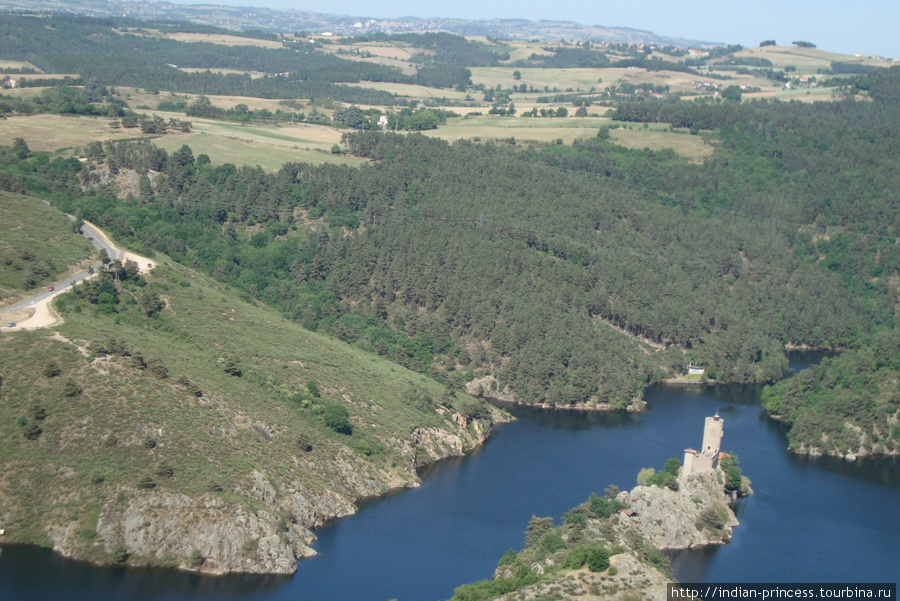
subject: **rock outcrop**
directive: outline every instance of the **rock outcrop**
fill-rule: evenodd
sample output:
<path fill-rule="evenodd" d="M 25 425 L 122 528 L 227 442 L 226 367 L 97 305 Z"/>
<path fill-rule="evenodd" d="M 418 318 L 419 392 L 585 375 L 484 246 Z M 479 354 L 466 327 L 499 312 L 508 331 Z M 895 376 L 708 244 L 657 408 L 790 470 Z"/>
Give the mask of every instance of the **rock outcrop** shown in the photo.
<path fill-rule="evenodd" d="M 533 518 L 529 525 L 525 548 L 513 557 L 505 556 L 494 575 L 498 590 L 514 591 L 496 598 L 505 601 L 515 601 L 544 599 L 598 601 L 624 601 L 632 599 L 666 600 L 666 584 L 673 581 L 667 561 L 660 549 L 682 549 L 728 542 L 738 522 L 730 506 L 732 498 L 723 488 L 724 474 L 719 468 L 680 475 L 670 486 L 639 486 L 628 492 L 621 492 L 614 498 L 594 498 L 568 513 L 563 525 L 550 528 L 550 518 Z"/>
<path fill-rule="evenodd" d="M 730 507 L 731 500 L 718 480 L 722 477 L 718 471 L 706 471 L 678 477 L 678 491 L 656 486 L 638 486 L 624 496 L 629 512 L 620 514 L 620 528 L 633 528 L 641 532 L 647 542 L 660 549 L 683 549 L 712 544 L 726 543 L 731 540 L 732 531 L 739 523 Z"/>
<path fill-rule="evenodd" d="M 416 467 L 447 457 L 461 455 L 485 441 L 494 422 L 508 419 L 503 413 L 492 409 L 492 420 L 469 422 L 459 415 L 450 416 L 455 428 L 415 428 L 407 440 L 396 441 L 398 449 L 410 462 L 397 473 L 372 475 L 358 454 L 342 447 L 333 463 L 338 468 L 333 485 L 314 492 L 300 482 L 282 482 L 255 469 L 249 474 L 244 485 L 234 491 L 245 499 L 228 502 L 212 492 L 195 496 L 159 491 L 145 492 L 123 487 L 118 494 L 102 505 L 97 522 L 94 547 L 98 554 L 122 560 L 124 552 L 130 565 L 169 565 L 216 574 L 235 572 L 291 574 L 296 570 L 298 560 L 316 554 L 309 545 L 316 539 L 313 530 L 328 521 L 355 513 L 357 500 L 382 494 L 390 488 L 419 486 Z M 75 520 L 50 529 L 49 536 L 55 549 L 65 556 L 80 558 L 85 556 L 83 533 Z"/>

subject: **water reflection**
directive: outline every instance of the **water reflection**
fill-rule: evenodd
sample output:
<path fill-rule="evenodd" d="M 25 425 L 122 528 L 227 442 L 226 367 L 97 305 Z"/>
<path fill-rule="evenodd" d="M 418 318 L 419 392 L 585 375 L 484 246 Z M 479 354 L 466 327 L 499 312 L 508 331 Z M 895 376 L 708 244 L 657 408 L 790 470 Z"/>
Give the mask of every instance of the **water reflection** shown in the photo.
<path fill-rule="evenodd" d="M 558 429 L 573 432 L 588 430 L 599 427 L 610 428 L 632 426 L 638 424 L 636 415 L 623 412 L 614 412 L 585 410 L 551 409 L 518 405 L 512 403 L 494 402 L 495 405 L 507 411 L 518 419 L 527 420 L 552 429 Z"/>
<path fill-rule="evenodd" d="M 31 598 L 37 590 L 44 599 L 63 598 L 74 601 L 102 599 L 113 597 L 142 600 L 159 598 L 205 600 L 237 598 L 245 599 L 250 595 L 269 595 L 282 588 L 290 581 L 291 577 L 278 575 L 232 574 L 227 576 L 211 577 L 183 571 L 155 568 L 136 568 L 116 566 L 99 568 L 88 563 L 67 559 L 49 549 L 25 545 L 3 548 L 0 564 L 0 581 L 14 586 L 13 591 L 4 586 L 4 599 Z"/>
<path fill-rule="evenodd" d="M 736 452 L 757 493 L 735 507 L 741 524 L 730 545 L 670 553 L 675 573 L 683 581 L 834 581 L 884 581 L 886 574 L 895 573 L 900 547 L 896 533 L 900 531 L 900 461 L 861 460 L 851 464 L 840 459 L 797 456 L 788 452 L 784 426 L 766 417 L 758 402 L 758 387 L 655 387 L 647 391 L 648 412 L 636 415 L 510 407 L 519 421 L 499 427 L 487 444 L 466 458 L 451 458 L 422 470 L 422 487 L 364 503 L 358 513 L 317 530 L 316 557 L 302 562 L 294 578 L 258 576 L 205 577 L 172 570 L 100 568 L 66 560 L 45 549 L 12 546 L 0 554 L 0 599 L 29 599 L 209 601 L 216 599 L 249 601 L 428 600 L 449 598 L 458 584 L 490 577 L 498 559 L 507 549 L 523 547 L 525 527 L 532 514 L 556 517 L 612 482 L 629 489 L 641 467 L 661 467 L 665 460 L 701 440 L 703 420 L 717 410 L 726 418 L 725 448 Z"/>

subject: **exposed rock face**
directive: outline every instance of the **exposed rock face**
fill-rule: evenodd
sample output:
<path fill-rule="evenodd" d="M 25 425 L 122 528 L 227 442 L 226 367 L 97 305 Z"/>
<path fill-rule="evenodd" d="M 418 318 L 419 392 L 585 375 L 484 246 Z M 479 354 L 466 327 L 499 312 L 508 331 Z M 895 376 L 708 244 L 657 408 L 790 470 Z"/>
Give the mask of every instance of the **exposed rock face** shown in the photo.
<path fill-rule="evenodd" d="M 729 505 L 730 501 L 719 481 L 719 473 L 715 471 L 707 471 L 678 477 L 679 491 L 674 491 L 667 488 L 639 486 L 633 489 L 625 501 L 629 509 L 637 514 L 631 517 L 621 514 L 620 527 L 633 527 L 642 533 L 647 542 L 661 549 L 681 549 L 730 541 L 733 528 L 740 525 Z"/>
<path fill-rule="evenodd" d="M 627 507 L 609 518 L 591 517 L 579 529 L 574 522 L 555 528 L 561 541 L 571 546 L 552 553 L 541 550 L 543 542 L 527 546 L 514 561 L 505 563 L 495 571 L 494 579 L 513 579 L 524 567 L 532 574 L 550 577 L 497 598 L 506 601 L 516 601 L 545 599 L 599 601 L 629 601 L 635 599 L 662 601 L 666 600 L 667 584 L 673 579 L 658 560 L 658 549 L 680 549 L 730 541 L 732 528 L 739 524 L 729 506 L 731 499 L 724 491 L 721 471 L 712 469 L 678 477 L 678 491 L 663 487 L 638 486 L 630 492 L 621 492 L 615 498 Z M 602 545 L 606 548 L 618 547 L 617 553 L 609 558 L 609 568 L 592 573 L 588 564 L 576 569 L 559 569 L 587 545 Z M 590 504 L 581 505 L 582 511 Z"/>
<path fill-rule="evenodd" d="M 244 486 L 233 491 L 253 502 L 227 502 L 212 492 L 193 497 L 159 490 L 150 492 L 123 487 L 117 496 L 102 505 L 96 529 L 95 548 L 101 548 L 107 557 L 114 557 L 119 549 L 128 552 L 130 564 L 169 565 L 211 573 L 245 572 L 290 574 L 296 570 L 298 559 L 314 555 L 315 551 L 308 546 L 316 538 L 312 531 L 329 520 L 350 515 L 356 511 L 355 502 L 362 498 L 380 495 L 388 488 L 419 486 L 416 467 L 450 456 L 461 455 L 484 441 L 489 434 L 493 421 L 468 423 L 460 414 L 451 415 L 455 428 L 416 428 L 407 440 L 394 442 L 399 451 L 411 461 L 397 473 L 370 472 L 360 455 L 341 447 L 333 463 L 337 470 L 332 483 L 316 493 L 300 482 L 280 482 L 255 469 L 248 475 Z M 85 546 L 76 520 L 50 530 L 49 535 L 55 549 L 67 557 L 83 557 Z M 507 419 L 501 412 L 493 409 L 493 420 L 500 421 Z"/>

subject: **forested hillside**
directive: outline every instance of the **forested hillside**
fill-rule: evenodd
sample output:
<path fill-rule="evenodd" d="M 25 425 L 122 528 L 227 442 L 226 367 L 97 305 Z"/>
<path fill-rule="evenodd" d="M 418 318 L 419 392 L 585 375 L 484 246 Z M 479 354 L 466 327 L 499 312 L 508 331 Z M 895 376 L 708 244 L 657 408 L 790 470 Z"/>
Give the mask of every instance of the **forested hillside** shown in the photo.
<path fill-rule="evenodd" d="M 855 348 L 823 362 L 785 381 L 765 389 L 763 399 L 766 410 L 789 425 L 790 447 L 797 451 L 814 454 L 828 454 L 854 457 L 872 454 L 900 454 L 900 387 L 897 382 L 900 371 L 900 334 L 896 329 L 884 331 Z"/>
<path fill-rule="evenodd" d="M 342 150 L 370 161 L 363 168 L 286 163 L 278 173 L 214 163 L 186 146 L 170 154 L 147 143 L 92 143 L 77 152 L 88 161 L 10 150 L 0 152 L 0 188 L 50 197 L 61 208 L 98 222 L 139 250 L 159 250 L 277 308 L 307 328 L 325 332 L 448 384 L 488 396 L 552 405 L 631 407 L 646 385 L 698 362 L 714 380 L 774 383 L 786 374 L 785 348 L 796 346 L 846 349 L 896 327 L 900 162 L 900 71 L 896 68 L 848 78 L 834 92 L 845 99 L 826 103 L 723 100 L 621 102 L 596 136 L 566 144 L 520 144 L 513 138 L 481 144 L 369 132 L 346 134 Z M 468 79 L 467 65 L 495 65 L 505 49 L 439 34 L 390 38 L 421 50 L 418 74 L 407 76 L 394 67 L 340 59 L 291 38 L 279 49 L 178 42 L 141 29 L 139 22 L 57 17 L 15 17 L 3 24 L 0 53 L 50 71 L 77 73 L 90 82 L 78 93 L 46 92 L 32 100 L 6 100 L 8 111 L 77 109 L 84 112 L 126 111 L 103 84 L 266 97 L 324 97 L 391 104 L 391 94 L 334 84 L 364 80 L 451 86 Z M 706 136 L 715 146 L 713 157 L 694 162 L 667 150 L 629 150 L 612 142 L 609 128 L 664 123 Z M 279 78 L 185 72 L 171 65 L 289 73 Z M 583 45 L 564 61 L 607 60 L 607 56 Z M 132 176 L 140 184 L 118 189 L 116 178 Z"/>
<path fill-rule="evenodd" d="M 28 61 L 47 73 L 80 74 L 81 81 L 189 93 L 255 96 L 263 98 L 329 98 L 359 103 L 393 104 L 393 97 L 386 92 L 342 85 L 338 82 L 381 81 L 410 81 L 398 69 L 375 64 L 346 60 L 318 51 L 310 44 L 293 44 L 280 50 L 250 46 L 226 46 L 202 42 L 187 43 L 139 33 L 146 23 L 127 19 L 105 20 L 65 15 L 54 15 L 43 17 L 6 15 L 0 24 L 0 55 L 8 59 Z M 230 69 L 286 75 L 253 79 L 247 74 L 203 72 L 189 74 L 180 68 Z M 40 79 L 38 75 L 25 77 L 24 85 Z"/>
<path fill-rule="evenodd" d="M 287 321 L 270 308 L 241 300 L 233 289 L 156 254 L 152 271 L 142 276 L 114 261 L 101 275 L 56 298 L 55 307 L 66 319 L 52 334 L 44 330 L 0 334 L 0 374 L 3 378 L 0 408 L 0 452 L 6 469 L 0 494 L 6 542 L 42 544 L 71 557 L 103 563 L 167 565 L 219 573 L 231 571 L 293 573 L 298 557 L 310 556 L 311 530 L 330 519 L 354 513 L 357 500 L 418 483 L 417 466 L 463 452 L 482 442 L 500 413 L 480 400 L 452 392 L 434 381 Z"/>
<path fill-rule="evenodd" d="M 170 155 L 147 144 L 104 144 L 87 149 L 102 171 L 134 170 L 142 175 L 139 198 L 119 200 L 111 189 L 93 188 L 88 195 L 74 192 L 93 177 L 78 165 L 5 154 L 10 185 L 52 193 L 60 207 L 97 221 L 140 248 L 160 249 L 246 291 L 313 329 L 319 329 L 457 386 L 470 379 L 486 394 L 557 405 L 606 403 L 626 407 L 656 378 L 691 361 L 704 364 L 713 378 L 730 381 L 775 381 L 785 372 L 784 346 L 845 347 L 876 330 L 893 326 L 898 256 L 892 237 L 895 221 L 889 193 L 898 169 L 890 169 L 897 137 L 873 133 L 895 131 L 890 93 L 896 78 L 893 72 L 858 82 L 869 87 L 875 102 L 808 106 L 767 103 L 711 106 L 709 113 L 734 115 L 721 126 L 721 142 L 714 158 L 699 166 L 667 152 L 629 151 L 598 138 L 523 150 L 514 144 L 448 143 L 423 137 L 368 133 L 347 134 L 345 143 L 350 152 L 373 161 L 363 168 L 290 164 L 271 176 L 257 169 L 212 166 L 186 148 Z"/>

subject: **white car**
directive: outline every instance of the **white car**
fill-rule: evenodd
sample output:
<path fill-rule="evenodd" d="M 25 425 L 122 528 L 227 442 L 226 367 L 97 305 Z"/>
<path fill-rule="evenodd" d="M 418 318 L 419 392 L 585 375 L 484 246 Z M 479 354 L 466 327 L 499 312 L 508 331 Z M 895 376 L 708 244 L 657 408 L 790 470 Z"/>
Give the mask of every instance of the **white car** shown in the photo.
<path fill-rule="evenodd" d="M 16 323 L 14 322 L 7 322 L 6 327 L 11 328 L 16 327 Z"/>

